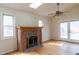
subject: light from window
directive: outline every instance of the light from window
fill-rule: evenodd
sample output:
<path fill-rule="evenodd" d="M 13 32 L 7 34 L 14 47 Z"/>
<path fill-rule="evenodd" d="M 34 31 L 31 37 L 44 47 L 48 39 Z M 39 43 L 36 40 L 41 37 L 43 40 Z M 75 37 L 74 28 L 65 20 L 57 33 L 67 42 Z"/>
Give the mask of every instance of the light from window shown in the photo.
<path fill-rule="evenodd" d="M 39 27 L 42 27 L 43 25 L 43 23 L 40 19 L 38 22 Z"/>
<path fill-rule="evenodd" d="M 68 34 L 67 36 L 68 33 L 68 29 L 67 31 L 68 27 L 68 24 L 66 23 L 61 23 L 60 26 L 60 37 L 63 38 L 68 38 Z"/>
<path fill-rule="evenodd" d="M 75 22 L 70 22 L 70 39 L 74 39 L 79 40 L 79 21 L 73 21 Z"/>
<path fill-rule="evenodd" d="M 14 17 L 10 15 L 3 14 L 3 37 L 12 37 L 14 34 Z"/>

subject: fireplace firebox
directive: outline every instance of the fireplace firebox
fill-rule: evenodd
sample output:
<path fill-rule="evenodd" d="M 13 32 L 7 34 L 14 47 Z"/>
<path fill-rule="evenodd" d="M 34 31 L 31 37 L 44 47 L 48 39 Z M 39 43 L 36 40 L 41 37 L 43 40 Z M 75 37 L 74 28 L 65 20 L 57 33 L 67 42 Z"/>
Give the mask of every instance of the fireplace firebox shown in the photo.
<path fill-rule="evenodd" d="M 36 48 L 41 46 L 42 44 L 42 32 L 41 34 L 42 30 L 41 32 L 42 27 L 28 27 L 24 26 L 20 26 L 16 28 L 17 30 L 17 34 L 16 32 L 17 36 L 17 44 L 18 42 L 17 46 L 19 51 L 24 51 L 29 50 L 34 48 L 32 47 Z"/>

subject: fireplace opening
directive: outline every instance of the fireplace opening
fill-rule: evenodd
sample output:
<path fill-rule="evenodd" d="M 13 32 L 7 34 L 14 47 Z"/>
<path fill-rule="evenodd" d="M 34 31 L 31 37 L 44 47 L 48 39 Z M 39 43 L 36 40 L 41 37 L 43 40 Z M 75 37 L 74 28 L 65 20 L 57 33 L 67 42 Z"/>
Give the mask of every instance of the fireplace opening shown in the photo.
<path fill-rule="evenodd" d="M 35 47 L 39 45 L 38 39 L 40 38 L 37 36 L 37 32 L 29 31 L 31 32 L 24 32 L 25 36 L 24 34 L 25 41 L 24 39 L 24 47 L 25 45 L 24 50 L 27 50 L 33 47 Z M 28 37 L 28 35 L 29 35 L 29 36 Z"/>
<path fill-rule="evenodd" d="M 29 39 L 29 48 L 33 47 L 37 45 L 38 45 L 37 42 L 37 36 L 30 36 Z"/>

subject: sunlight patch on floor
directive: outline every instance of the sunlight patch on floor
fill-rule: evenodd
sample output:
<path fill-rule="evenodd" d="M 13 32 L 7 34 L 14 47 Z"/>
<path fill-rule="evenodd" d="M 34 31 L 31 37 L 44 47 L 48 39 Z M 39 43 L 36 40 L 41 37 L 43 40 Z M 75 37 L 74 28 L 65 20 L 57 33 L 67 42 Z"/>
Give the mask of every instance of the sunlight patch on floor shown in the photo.
<path fill-rule="evenodd" d="M 54 45 L 63 46 L 63 44 L 58 43 L 54 43 L 51 42 L 47 44 Z"/>

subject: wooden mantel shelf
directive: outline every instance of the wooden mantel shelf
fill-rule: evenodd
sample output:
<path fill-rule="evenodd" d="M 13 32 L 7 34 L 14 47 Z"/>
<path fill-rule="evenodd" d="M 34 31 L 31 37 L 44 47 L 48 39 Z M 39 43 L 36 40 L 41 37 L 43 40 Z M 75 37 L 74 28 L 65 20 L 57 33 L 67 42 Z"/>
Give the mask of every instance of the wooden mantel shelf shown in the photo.
<path fill-rule="evenodd" d="M 24 28 L 44 28 L 42 27 L 31 26 L 18 26 L 15 28 L 19 29 Z"/>

